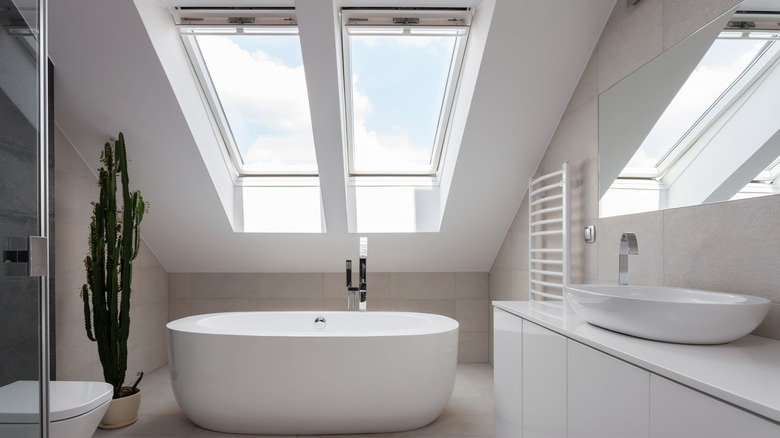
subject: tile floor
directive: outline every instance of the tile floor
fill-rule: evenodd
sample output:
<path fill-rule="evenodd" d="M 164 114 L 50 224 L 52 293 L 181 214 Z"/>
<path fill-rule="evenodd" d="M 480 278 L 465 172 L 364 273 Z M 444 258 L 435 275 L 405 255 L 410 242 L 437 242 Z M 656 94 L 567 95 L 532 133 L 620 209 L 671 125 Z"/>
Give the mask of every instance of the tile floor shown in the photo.
<path fill-rule="evenodd" d="M 353 435 L 343 435 L 348 438 L 401 437 L 430 438 L 463 437 L 480 438 L 493 436 L 493 368 L 488 364 L 459 364 L 453 397 L 439 418 L 428 426 L 412 431 L 387 434 Z M 169 368 L 165 366 L 147 375 L 139 386 L 144 390 L 139 419 L 134 425 L 120 429 L 108 431 L 99 429 L 94 435 L 95 438 L 106 437 L 133 437 L 156 438 L 181 437 L 215 437 L 237 438 L 259 435 L 240 435 L 219 433 L 199 428 L 183 415 L 174 398 L 170 383 Z M 325 437 L 336 438 L 340 436 L 329 435 Z"/>

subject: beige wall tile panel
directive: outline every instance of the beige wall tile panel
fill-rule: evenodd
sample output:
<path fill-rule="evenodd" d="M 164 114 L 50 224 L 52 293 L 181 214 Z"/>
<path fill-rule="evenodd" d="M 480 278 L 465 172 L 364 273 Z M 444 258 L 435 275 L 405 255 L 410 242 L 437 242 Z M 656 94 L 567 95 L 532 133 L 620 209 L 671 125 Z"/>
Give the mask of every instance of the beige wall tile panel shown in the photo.
<path fill-rule="evenodd" d="M 663 49 L 663 9 L 661 0 L 650 0 L 641 2 L 634 6 L 628 6 L 626 1 L 617 1 L 612 13 L 597 45 L 598 59 L 598 91 L 601 93 L 638 68 L 661 53 Z"/>
<path fill-rule="evenodd" d="M 456 298 L 461 299 L 469 298 L 476 299 L 487 299 L 489 294 L 489 285 L 488 274 L 484 272 L 457 272 L 455 275 L 455 280 Z"/>
<path fill-rule="evenodd" d="M 245 273 L 193 273 L 191 281 L 192 300 L 222 298 L 231 298 L 256 299 L 258 295 L 259 285 L 259 274 Z"/>
<path fill-rule="evenodd" d="M 458 361 L 462 363 L 482 363 L 488 361 L 489 347 L 489 337 L 488 332 L 459 332 L 459 342 Z"/>
<path fill-rule="evenodd" d="M 740 2 L 739 0 L 663 0 L 663 48 L 666 50 L 687 37 Z"/>
<path fill-rule="evenodd" d="M 263 273 L 259 275 L 259 298 L 297 299 L 303 299 L 307 298 L 316 299 L 322 299 L 324 296 L 324 274 L 320 273 Z"/>
<path fill-rule="evenodd" d="M 671 286 L 689 287 L 726 292 L 743 293 L 769 298 L 776 303 L 780 303 L 780 235 L 777 214 L 780 210 L 780 196 L 760 198 L 669 210 L 664 213 L 664 284 Z"/>
<path fill-rule="evenodd" d="M 193 315 L 224 312 L 249 311 L 253 311 L 258 310 L 258 300 L 255 298 L 209 298 L 197 299 L 193 298 L 191 306 Z"/>
<path fill-rule="evenodd" d="M 469 299 L 458 299 L 456 302 L 456 319 L 459 323 L 461 332 L 467 332 L 471 331 L 486 332 L 489 324 L 489 313 L 491 309 L 490 305 L 487 299 L 481 299 L 477 300 Z"/>
<path fill-rule="evenodd" d="M 391 299 L 452 299 L 456 297 L 455 277 L 455 273 L 390 273 L 390 295 Z"/>
<path fill-rule="evenodd" d="M 168 279 L 169 284 L 168 295 L 170 299 L 188 299 L 192 298 L 192 275 L 188 273 L 170 273 Z"/>

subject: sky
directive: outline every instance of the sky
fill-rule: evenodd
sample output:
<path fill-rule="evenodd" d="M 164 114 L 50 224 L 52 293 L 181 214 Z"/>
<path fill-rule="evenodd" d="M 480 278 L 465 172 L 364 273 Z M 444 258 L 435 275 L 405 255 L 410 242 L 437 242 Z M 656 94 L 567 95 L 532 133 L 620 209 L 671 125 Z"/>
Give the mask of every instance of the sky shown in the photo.
<path fill-rule="evenodd" d="M 355 163 L 359 168 L 384 170 L 404 166 L 411 169 L 428 168 L 449 72 L 456 37 L 404 36 L 360 36 L 351 37 L 352 56 L 351 65 L 353 138 L 356 145 Z M 277 169 L 304 169 L 316 172 L 316 159 L 300 43 L 297 35 L 198 35 L 197 41 L 245 164 L 258 170 Z"/>

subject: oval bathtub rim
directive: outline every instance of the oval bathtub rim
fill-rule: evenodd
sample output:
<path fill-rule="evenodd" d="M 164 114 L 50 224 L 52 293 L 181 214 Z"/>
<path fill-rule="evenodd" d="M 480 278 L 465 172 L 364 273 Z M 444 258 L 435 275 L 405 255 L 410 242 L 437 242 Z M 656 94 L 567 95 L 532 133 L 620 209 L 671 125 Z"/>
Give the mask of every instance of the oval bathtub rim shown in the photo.
<path fill-rule="evenodd" d="M 222 312 L 194 315 L 175 320 L 166 324 L 166 328 L 171 331 L 186 333 L 227 336 L 312 338 L 325 337 L 383 337 L 433 335 L 455 331 L 459 331 L 459 322 L 452 318 L 442 315 L 418 312 L 388 311 L 370 311 L 365 313 L 344 311 L 235 311 L 233 312 Z M 312 323 L 317 316 L 349 315 L 355 317 L 363 317 L 371 315 L 386 315 L 417 318 L 432 322 L 425 326 L 394 330 L 372 331 L 361 332 L 355 331 L 329 332 L 312 330 L 300 332 L 293 332 L 281 330 L 272 330 L 253 332 L 243 332 L 233 329 L 220 329 L 201 325 L 197 322 L 206 319 L 248 314 L 288 314 L 300 316 L 305 314 L 312 317 Z"/>

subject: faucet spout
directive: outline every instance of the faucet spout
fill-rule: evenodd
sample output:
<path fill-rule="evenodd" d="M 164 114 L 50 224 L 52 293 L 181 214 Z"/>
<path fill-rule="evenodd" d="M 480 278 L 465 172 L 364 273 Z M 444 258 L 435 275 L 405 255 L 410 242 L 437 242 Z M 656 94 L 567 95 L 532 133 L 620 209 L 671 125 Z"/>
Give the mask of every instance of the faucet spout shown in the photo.
<path fill-rule="evenodd" d="M 621 237 L 619 251 L 619 285 L 628 285 L 628 255 L 638 255 L 638 247 L 636 234 L 632 232 L 624 232 Z"/>

